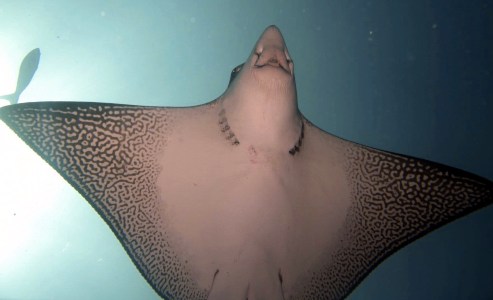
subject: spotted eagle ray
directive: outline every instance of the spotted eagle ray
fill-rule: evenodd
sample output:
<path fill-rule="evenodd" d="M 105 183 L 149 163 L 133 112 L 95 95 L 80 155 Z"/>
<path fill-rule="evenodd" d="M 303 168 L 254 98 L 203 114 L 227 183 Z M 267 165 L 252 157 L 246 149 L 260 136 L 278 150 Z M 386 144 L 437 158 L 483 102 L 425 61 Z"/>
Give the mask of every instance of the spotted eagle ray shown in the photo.
<path fill-rule="evenodd" d="M 13 94 L 4 95 L 0 96 L 0 99 L 4 99 L 8 100 L 12 104 L 16 104 L 22 92 L 24 91 L 31 81 L 38 67 L 41 53 L 39 47 L 29 52 L 24 58 L 21 64 L 19 71 L 16 89 Z"/>
<path fill-rule="evenodd" d="M 203 105 L 185 108 L 135 106 L 118 104 L 75 102 L 41 102 L 10 105 L 0 109 L 0 118 L 57 171 L 91 204 L 112 230 L 142 275 L 160 296 L 166 299 L 341 299 L 348 295 L 379 263 L 397 250 L 436 228 L 493 202 L 493 183 L 485 178 L 451 167 L 421 159 L 375 149 L 339 138 L 318 128 L 303 116 L 298 108 L 293 62 L 278 27 L 270 26 L 263 32 L 245 63 L 233 69 L 228 88 L 219 98 Z"/>

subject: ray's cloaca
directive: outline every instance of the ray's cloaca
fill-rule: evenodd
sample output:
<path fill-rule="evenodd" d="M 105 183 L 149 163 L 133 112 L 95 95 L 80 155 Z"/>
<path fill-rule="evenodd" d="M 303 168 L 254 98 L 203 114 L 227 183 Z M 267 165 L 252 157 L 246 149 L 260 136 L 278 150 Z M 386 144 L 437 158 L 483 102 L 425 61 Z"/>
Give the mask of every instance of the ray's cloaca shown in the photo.
<path fill-rule="evenodd" d="M 348 295 L 381 261 L 408 243 L 449 222 L 493 202 L 493 186 L 491 181 L 457 169 L 421 159 L 374 149 L 338 138 L 316 127 L 298 111 L 293 62 L 278 27 L 270 26 L 263 32 L 246 62 L 233 70 L 228 88 L 218 99 L 203 105 L 189 108 L 151 107 L 79 102 L 41 102 L 12 105 L 0 109 L 0 118 L 57 171 L 88 201 L 108 224 L 142 275 L 161 297 L 168 299 L 341 299 Z"/>

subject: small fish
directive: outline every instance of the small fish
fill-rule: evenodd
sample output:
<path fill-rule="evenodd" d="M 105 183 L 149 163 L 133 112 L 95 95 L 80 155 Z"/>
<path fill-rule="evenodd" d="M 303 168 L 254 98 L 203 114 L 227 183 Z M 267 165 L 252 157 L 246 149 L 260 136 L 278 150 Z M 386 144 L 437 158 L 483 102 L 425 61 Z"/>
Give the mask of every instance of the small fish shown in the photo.
<path fill-rule="evenodd" d="M 0 99 L 4 99 L 8 100 L 12 105 L 17 103 L 22 92 L 24 91 L 31 81 L 38 67 L 40 59 L 40 49 L 36 48 L 29 52 L 24 58 L 21 64 L 18 77 L 16 89 L 14 93 L 6 95 L 0 96 Z"/>

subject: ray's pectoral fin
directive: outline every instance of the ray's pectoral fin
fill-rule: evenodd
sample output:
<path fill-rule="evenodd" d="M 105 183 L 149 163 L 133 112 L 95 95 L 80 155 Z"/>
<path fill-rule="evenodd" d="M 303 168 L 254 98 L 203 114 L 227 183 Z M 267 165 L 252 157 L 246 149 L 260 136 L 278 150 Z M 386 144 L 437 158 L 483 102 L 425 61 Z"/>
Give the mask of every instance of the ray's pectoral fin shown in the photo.
<path fill-rule="evenodd" d="M 120 241 L 138 269 L 158 294 L 167 299 L 196 298 L 204 298 L 205 292 L 198 289 L 189 277 L 180 261 L 169 245 L 156 206 L 157 193 L 155 183 L 159 172 L 156 157 L 169 133 L 174 109 L 154 108 L 110 104 L 66 102 L 45 102 L 43 103 L 28 103 L 8 106 L 0 109 L 0 118 L 53 167 L 92 205 L 111 228 Z"/>
<path fill-rule="evenodd" d="M 362 147 L 356 147 L 350 151 L 348 156 L 351 163 L 349 174 L 353 186 L 354 208 L 354 218 L 364 222 L 366 226 L 360 231 L 370 237 L 390 252 L 443 225 L 493 202 L 493 185 L 491 181 L 468 172 L 426 160 Z"/>
<path fill-rule="evenodd" d="M 347 217 L 344 240 L 332 261 L 321 275 L 320 279 L 331 274 L 337 274 L 337 279 L 329 284 L 326 293 L 331 294 L 337 299 L 347 294 L 382 261 L 397 250 L 433 230 L 473 211 L 493 203 L 493 183 L 486 179 L 464 171 L 436 163 L 412 157 L 377 150 L 354 144 L 350 144 L 346 149 L 348 181 L 352 191 L 352 204 Z"/>

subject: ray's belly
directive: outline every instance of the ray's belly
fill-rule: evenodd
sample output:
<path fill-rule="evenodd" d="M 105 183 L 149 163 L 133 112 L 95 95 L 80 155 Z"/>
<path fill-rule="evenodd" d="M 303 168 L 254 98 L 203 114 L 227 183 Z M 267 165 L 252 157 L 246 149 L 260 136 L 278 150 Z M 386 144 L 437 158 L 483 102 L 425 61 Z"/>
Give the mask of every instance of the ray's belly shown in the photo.
<path fill-rule="evenodd" d="M 162 172 L 159 182 L 161 212 L 166 229 L 178 253 L 189 263 L 192 270 L 199 279 L 202 278 L 210 284 L 215 269 L 234 269 L 240 266 L 243 274 L 249 273 L 249 269 L 267 265 L 278 266 L 281 260 L 286 257 L 291 231 L 294 224 L 293 205 L 295 196 L 276 174 L 264 165 L 252 165 L 248 161 L 244 164 L 225 163 L 220 160 L 215 161 L 210 158 L 207 162 L 196 158 L 180 164 L 183 172 Z M 176 168 L 169 165 L 170 169 Z"/>
<path fill-rule="evenodd" d="M 327 194 L 331 187 L 325 187 L 312 178 L 305 163 L 300 163 L 290 157 L 269 157 L 257 152 L 254 158 L 250 148 L 217 147 L 212 144 L 202 144 L 204 148 L 186 147 L 178 144 L 168 148 L 161 162 L 162 167 L 157 184 L 160 196 L 159 205 L 165 233 L 172 247 L 186 265 L 192 277 L 202 289 L 211 290 L 211 299 L 253 299 L 256 291 L 262 299 L 282 299 L 296 283 L 302 273 L 310 271 L 324 253 L 319 249 L 327 249 L 331 241 L 328 236 L 334 237 L 344 217 L 330 214 L 332 202 L 327 200 Z M 283 283 L 284 292 L 280 291 Z"/>

